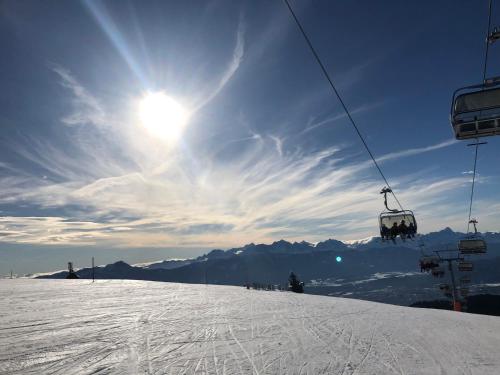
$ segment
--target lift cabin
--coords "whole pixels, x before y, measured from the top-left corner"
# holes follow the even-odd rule
[[[500,135],[500,77],[496,77],[488,80],[483,84],[465,87],[459,89],[454,92],[450,117],[456,139],[461,140],[489,136]]]

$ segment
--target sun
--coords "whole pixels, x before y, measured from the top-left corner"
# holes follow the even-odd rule
[[[156,92],[154,93],[149,93],[140,101],[139,108],[139,116],[141,123],[151,135],[166,141],[174,141],[179,138],[188,120],[188,113],[185,108],[173,99],[162,92]]]

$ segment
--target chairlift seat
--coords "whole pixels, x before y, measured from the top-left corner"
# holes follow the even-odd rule
[[[449,284],[440,284],[439,287],[440,290],[445,291],[449,291],[451,288]]]
[[[433,269],[434,268],[439,267],[439,257],[435,256],[424,256],[420,258],[420,266],[422,270],[428,271]]]
[[[461,88],[454,92],[450,117],[456,139],[460,140],[487,136],[500,135],[500,86],[500,81],[496,79],[489,82],[489,83]]]
[[[474,238],[468,238],[459,240],[458,244],[458,248],[461,254],[477,254],[486,253],[487,249],[487,247],[486,242],[481,238],[476,238],[478,237]]]
[[[436,277],[443,277],[445,273],[445,272],[444,268],[443,268],[439,266],[432,269],[431,274]]]
[[[380,232],[382,237],[384,236],[382,230],[383,224],[390,230],[394,223],[395,223],[399,226],[402,220],[405,220],[406,225],[409,226],[411,222],[415,227],[413,235],[417,233],[417,223],[414,215],[411,210],[405,210],[401,211],[385,211],[380,214],[379,219]]]
[[[462,261],[458,263],[458,270],[462,272],[468,272],[473,270],[473,263],[471,262]]]

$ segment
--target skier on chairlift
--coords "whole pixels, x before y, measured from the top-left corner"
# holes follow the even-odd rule
[[[382,240],[389,240],[390,234],[390,229],[384,224],[382,224],[381,229],[381,234]]]
[[[394,222],[393,225],[390,230],[390,235],[391,239],[395,244],[396,242],[395,240],[399,233],[398,223]]]
[[[410,222],[408,226],[407,232],[408,238],[414,238],[415,236],[415,227],[413,223],[414,222]]]
[[[408,228],[404,219],[402,219],[400,224],[398,227],[399,234],[402,240],[405,241],[407,234]]]

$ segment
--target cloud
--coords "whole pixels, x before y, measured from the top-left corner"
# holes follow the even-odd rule
[[[301,134],[305,134],[318,128],[335,122],[342,119],[347,118],[346,112],[342,112],[331,116],[323,120],[316,122],[312,122],[308,123],[306,127],[302,130]],[[351,111],[350,110],[351,115],[359,114],[365,112],[367,112],[381,106],[386,103],[384,101],[380,101],[375,103],[365,104],[360,106]]]
[[[236,34],[236,43],[233,52],[232,57],[228,65],[217,83],[211,92],[205,95],[201,102],[195,105],[195,111],[197,111],[206,105],[211,101],[219,94],[234,75],[238,69],[243,60],[245,45],[244,34],[245,36],[245,24],[242,13],[238,23],[238,28]]]
[[[97,99],[90,94],[71,74],[69,71],[56,64],[52,64],[51,67],[54,72],[60,77],[62,86],[70,90],[73,95],[73,112],[62,119],[62,122],[68,125],[89,124],[100,126],[106,124],[105,114]]]
[[[445,141],[429,146],[404,150],[387,154],[380,157],[376,158],[377,162],[381,162],[398,159],[402,157],[406,157],[428,152],[436,150],[450,146],[459,143],[454,138],[449,140]]]
[[[283,156],[283,139],[279,137],[275,136],[270,136],[271,139],[275,142],[276,150],[280,156]]]
[[[336,145],[312,152],[301,148],[299,143],[284,150],[285,137],[251,131],[246,135],[202,150],[192,149],[188,145],[168,150],[161,144],[143,134],[131,121],[115,122],[105,115],[105,107],[66,69],[58,66],[55,71],[60,76],[62,85],[71,92],[74,106],[69,118],[79,119],[78,124],[90,123],[98,126],[82,127],[81,138],[69,137],[64,147],[71,149],[71,156],[55,143],[40,139],[31,139],[16,148],[19,156],[41,168],[38,175],[14,169],[6,163],[0,165],[9,174],[1,177],[0,203],[24,208],[27,214],[4,212],[0,224],[0,241],[45,244],[98,244],[102,246],[164,246],[228,247],[251,242],[269,242],[281,237],[291,240],[319,241],[329,237],[348,239],[366,237],[377,233],[377,217],[383,206],[379,192],[382,185],[370,159],[352,158],[353,151],[345,146]],[[420,228],[424,230],[461,222],[462,208],[457,206],[453,197],[468,191],[470,176],[434,177],[425,172],[413,171],[394,177],[391,182],[403,204],[417,212]],[[398,151],[379,156],[377,160],[382,163],[437,150],[455,144],[453,139],[429,146]],[[234,49],[232,76],[241,60],[243,48],[243,32],[241,27],[240,48]],[[94,131],[104,125],[109,133],[108,137],[95,136]],[[227,146],[236,149],[223,159],[220,155]],[[486,224],[494,223],[494,216],[489,218]],[[287,147],[292,136],[287,134]]]
[[[125,246],[181,246],[194,243],[205,246],[229,246],[255,241],[271,241],[277,238],[320,240],[326,237],[350,238],[364,236],[376,233],[376,218],[383,205],[379,197],[380,181],[366,173],[371,166],[369,161],[360,163],[345,163],[338,155],[342,149],[334,147],[307,154],[298,151],[276,157],[276,139],[262,137],[259,146],[235,156],[229,163],[219,164],[211,160],[200,161],[204,175],[186,179],[190,165],[187,159],[181,157],[161,174],[151,174],[134,172],[118,176],[103,177],[86,184],[78,182],[49,185],[37,188],[27,196],[25,192],[9,192],[15,201],[20,200],[38,205],[42,212],[45,207],[76,205],[89,209],[70,220],[63,217],[9,217],[4,219],[4,240],[22,242],[71,244],[96,243]],[[436,205],[446,203],[446,193],[462,188],[468,178],[462,177],[436,180],[424,179],[419,180],[409,176],[411,188],[401,192],[400,197],[407,205],[422,213],[434,211]],[[395,179],[394,186],[398,185],[401,180]]]

